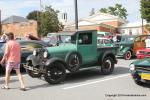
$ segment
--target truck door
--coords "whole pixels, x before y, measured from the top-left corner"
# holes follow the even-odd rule
[[[79,49],[77,51],[81,54],[82,58],[82,63],[84,64],[87,63],[85,64],[91,63],[95,63],[97,58],[97,42],[96,33],[94,36],[94,32],[92,35],[92,32],[88,32],[90,33],[79,33],[78,38],[78,45],[77,49]]]

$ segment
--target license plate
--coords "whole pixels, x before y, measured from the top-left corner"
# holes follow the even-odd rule
[[[141,76],[141,78],[146,80],[150,80],[150,74],[142,73]]]

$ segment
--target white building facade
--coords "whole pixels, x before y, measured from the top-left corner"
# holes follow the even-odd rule
[[[132,23],[128,23],[121,25],[118,29],[119,32],[124,35],[142,35],[142,22],[136,22]],[[146,25],[146,22],[144,22],[143,25]],[[143,28],[143,30],[144,30],[144,29]]]

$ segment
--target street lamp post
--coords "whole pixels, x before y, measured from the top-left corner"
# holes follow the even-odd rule
[[[75,29],[78,29],[78,9],[77,0],[73,1],[75,2]]]

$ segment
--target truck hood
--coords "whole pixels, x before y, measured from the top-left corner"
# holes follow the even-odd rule
[[[68,43],[64,43],[66,44],[60,44],[59,46],[49,47],[46,48],[50,54],[55,53],[60,53],[72,51],[76,50],[76,45],[74,44]]]
[[[135,43],[131,42],[120,42],[115,44],[124,45],[133,45]]]
[[[144,58],[146,59],[141,59],[134,62],[132,63],[136,66],[145,66],[150,67],[150,58]]]

